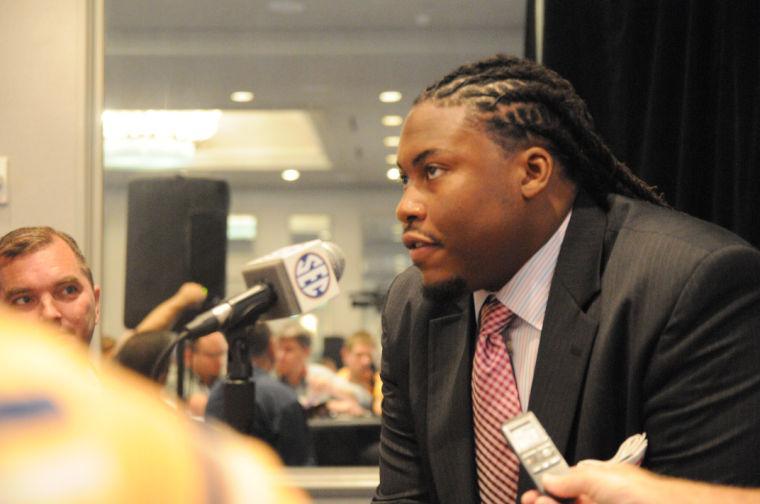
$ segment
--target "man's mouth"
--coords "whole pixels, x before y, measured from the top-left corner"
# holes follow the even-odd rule
[[[412,242],[408,247],[409,249],[413,249],[420,248],[424,246],[428,246],[430,245],[422,242]]]
[[[418,249],[424,247],[437,247],[441,246],[441,242],[435,239],[417,231],[408,231],[403,234],[402,241],[406,248],[410,250]]]
[[[419,266],[427,260],[434,252],[442,247],[441,242],[425,234],[417,231],[408,231],[403,234],[402,240],[404,245],[409,251],[412,262]]]

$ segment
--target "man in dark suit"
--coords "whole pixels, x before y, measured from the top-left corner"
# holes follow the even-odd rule
[[[501,341],[503,362],[494,367],[521,409],[533,411],[570,465],[587,458],[608,459],[628,436],[645,431],[650,443],[643,465],[655,472],[705,481],[757,486],[760,482],[756,461],[760,440],[760,252],[729,232],[675,211],[610,153],[595,131],[585,105],[567,81],[536,63],[499,55],[458,69],[421,93],[404,124],[397,156],[405,190],[396,210],[414,266],[397,277],[390,289],[383,316],[383,419],[378,502],[510,502],[533,485],[525,472],[506,477],[500,459],[513,459],[498,428],[514,412],[484,426],[482,412],[497,395],[483,405],[482,350]],[[490,339],[478,326],[481,307],[496,303],[506,310],[506,327],[499,326],[500,339]],[[492,448],[505,455],[490,459],[486,456]]]

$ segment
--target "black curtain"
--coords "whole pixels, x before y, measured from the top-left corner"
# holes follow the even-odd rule
[[[645,181],[658,187],[673,206],[686,212],[729,228],[757,246],[760,242],[760,1],[756,0],[546,0],[543,57],[543,62],[571,81],[588,104],[600,132],[617,156]],[[533,1],[528,1],[528,19],[532,23]],[[528,57],[532,56],[534,45],[526,43]],[[529,23],[528,38],[533,34]]]

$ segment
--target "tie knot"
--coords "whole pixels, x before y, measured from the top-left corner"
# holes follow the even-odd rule
[[[483,327],[487,324],[492,327],[495,326],[501,328],[505,325],[512,314],[512,312],[493,295],[489,295],[481,309],[480,320],[480,326]]]

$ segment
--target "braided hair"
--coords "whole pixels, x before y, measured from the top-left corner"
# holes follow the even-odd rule
[[[580,185],[602,206],[607,207],[606,197],[610,193],[616,193],[668,207],[661,194],[633,174],[628,167],[616,158],[595,131],[592,118],[583,100],[578,96],[570,83],[551,70],[534,62],[507,55],[497,55],[478,62],[461,66],[424,90],[415,100],[414,104],[430,101],[445,106],[469,105],[477,111],[476,119],[506,152],[529,143],[539,143],[558,158],[569,177]]]

